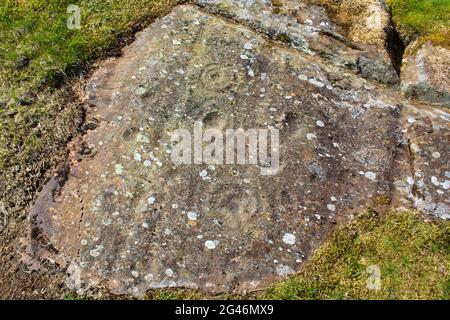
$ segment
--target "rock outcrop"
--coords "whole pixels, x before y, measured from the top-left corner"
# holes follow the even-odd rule
[[[344,66],[366,78],[389,84],[395,84],[399,82],[398,74],[383,46],[378,46],[373,43],[357,43],[343,36],[340,28],[330,21],[323,7],[308,5],[304,2],[291,0],[270,1],[266,0],[197,0],[197,4],[203,7],[210,12],[219,14],[264,34],[275,40],[281,41],[298,50],[312,56],[320,56],[336,66]],[[372,33],[379,33],[377,25],[373,27]],[[356,39],[357,30],[363,30],[355,27],[353,32]]]
[[[180,6],[139,34],[136,41],[125,49],[121,57],[107,61],[92,77],[86,89],[90,130],[71,143],[68,165],[45,186],[31,211],[30,256],[36,267],[44,259],[68,268],[70,282],[75,288],[105,287],[114,293],[142,295],[150,288],[181,286],[216,292],[259,288],[295,272],[337,225],[352,219],[354,214],[370,206],[376,207],[390,199],[392,207],[420,208],[432,217],[450,218],[448,194],[450,175],[448,146],[449,138],[449,114],[443,110],[412,104],[386,87],[363,78],[351,68],[356,58],[369,52],[354,48],[339,36],[319,8],[310,8],[314,14],[300,23],[295,18],[274,13],[271,4],[263,1],[199,1],[208,11],[190,5]],[[279,146],[271,139],[270,156],[254,164],[195,163],[179,165],[173,162],[174,145],[173,134],[178,128],[192,134],[201,121],[202,126],[223,134],[226,129],[263,130],[279,133]],[[273,165],[275,154],[279,154],[279,167],[265,175],[261,173]],[[212,139],[205,137],[200,147],[210,146]]]
[[[417,43],[413,42],[410,46],[402,66],[401,79],[402,90],[406,96],[416,98],[435,103],[440,103],[450,108],[450,51],[446,48],[427,42],[417,49]]]

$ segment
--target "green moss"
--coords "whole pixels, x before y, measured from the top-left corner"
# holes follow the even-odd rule
[[[379,218],[374,212],[366,212],[354,222],[338,229],[307,263],[303,271],[289,279],[278,283],[267,290],[260,298],[281,299],[448,299],[449,294],[450,258],[450,223],[443,221],[434,223],[424,222],[417,214],[410,212],[389,213],[386,217]],[[367,284],[369,275],[366,269],[370,266],[378,266],[381,272],[381,286],[380,290],[368,289]]]
[[[85,296],[78,295],[73,293],[69,293],[64,296],[63,300],[71,301],[74,300],[94,300],[90,298]]]
[[[153,290],[148,292],[144,298],[144,299],[149,300],[196,300],[207,299],[208,296],[200,292],[195,290],[183,289],[163,289],[159,290]]]
[[[450,300],[450,278],[449,278],[444,282],[443,286],[443,290],[442,299],[445,300]]]
[[[386,205],[390,204],[391,200],[390,199],[387,195],[379,195],[375,197],[375,204],[378,205]]]
[[[386,3],[392,8],[393,18],[399,29],[403,37],[408,41],[420,37],[420,42],[431,40],[432,42],[446,46],[450,46],[450,37],[449,33],[450,25],[450,0],[387,0]]]
[[[280,41],[286,43],[290,43],[291,41],[290,37],[288,35],[284,34],[279,34],[276,38],[277,41]]]

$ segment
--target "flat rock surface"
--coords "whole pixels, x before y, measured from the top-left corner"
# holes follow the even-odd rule
[[[406,95],[434,103],[439,103],[450,108],[450,50],[446,48],[427,42],[415,51],[414,48],[418,45],[415,42],[410,45],[412,51],[404,60],[402,68],[402,90]]]
[[[43,189],[31,211],[30,256],[36,268],[44,258],[68,268],[69,281],[79,289],[102,285],[114,293],[142,295],[149,289],[174,286],[195,287],[214,292],[261,288],[296,271],[337,225],[353,218],[354,214],[370,206],[377,206],[379,197],[389,198],[396,207],[416,207],[431,215],[449,219],[448,112],[412,105],[393,92],[321,58],[273,41],[252,29],[204,11],[195,6],[179,6],[138,35],[136,41],[125,49],[122,57],[107,61],[92,77],[86,89],[88,103],[87,132],[71,143],[69,159]],[[229,129],[279,129],[280,168],[272,175],[261,175],[262,162],[258,165],[219,165],[207,164],[175,165],[171,159],[172,148],[171,133],[180,127],[193,132],[196,121],[202,121],[204,128]]]

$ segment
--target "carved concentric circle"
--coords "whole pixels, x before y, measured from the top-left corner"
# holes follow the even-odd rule
[[[200,78],[202,83],[207,89],[219,91],[224,90],[228,88],[235,82],[236,78],[236,74],[234,70],[231,65],[226,65],[215,63],[213,63],[206,66],[202,72]]]

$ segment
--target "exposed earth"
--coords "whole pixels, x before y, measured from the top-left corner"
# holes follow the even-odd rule
[[[298,271],[337,226],[352,220],[357,213],[369,207],[384,210],[388,207],[419,210],[433,219],[450,219],[449,112],[448,77],[423,76],[409,68],[407,80],[401,77],[391,23],[383,7],[370,8],[366,24],[350,31],[342,29],[332,21],[322,7],[290,1],[281,2],[224,0],[198,0],[197,4],[181,5],[137,35],[136,41],[124,49],[122,56],[105,61],[90,78],[85,89],[86,131],[73,139],[68,146],[69,154],[40,192],[29,213],[29,236],[24,240],[23,269],[43,272],[58,292],[65,284],[81,293],[97,288],[113,293],[142,297],[149,289],[173,287],[197,288],[210,293],[241,292],[263,288]],[[181,127],[193,133],[197,121],[202,121],[204,128],[229,129],[278,129],[280,168],[272,175],[261,175],[261,168],[268,165],[224,165],[211,163],[176,165],[170,160],[174,145],[170,134]],[[430,96],[410,87],[417,83],[422,88],[436,88]],[[363,27],[368,28],[372,41],[365,41]],[[409,93],[418,99],[409,100],[399,89]],[[427,51],[440,49],[425,48],[416,55],[425,55]],[[449,69],[444,67],[438,71],[448,75]]]

